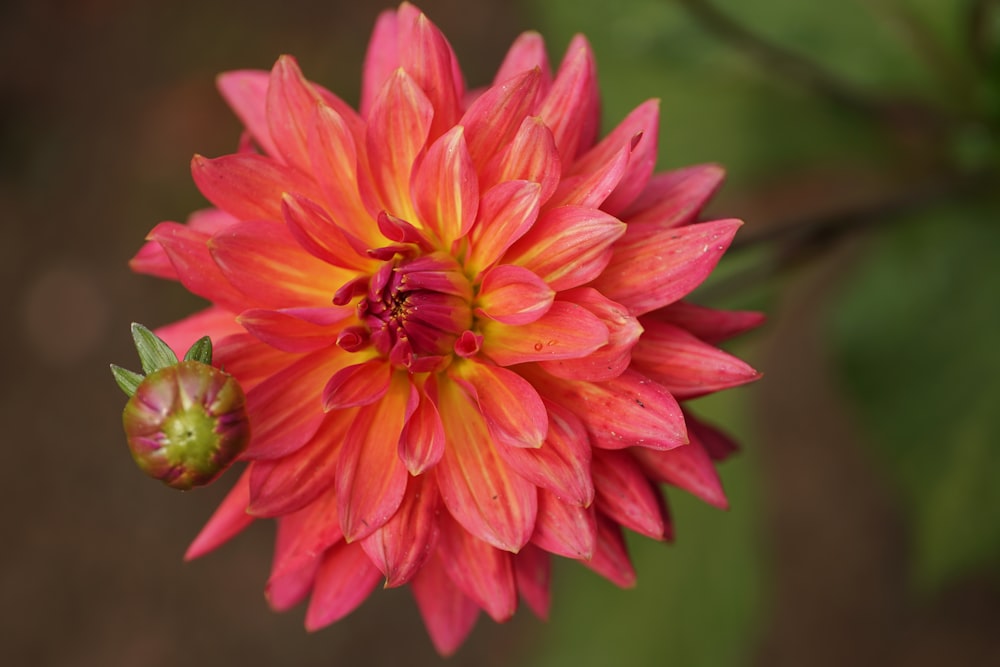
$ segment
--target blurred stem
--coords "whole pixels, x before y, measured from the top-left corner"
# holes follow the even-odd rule
[[[851,84],[836,76],[821,66],[754,33],[722,12],[707,0],[677,0],[705,29],[759,63],[763,69],[780,73],[789,79],[839,105],[867,115],[879,116],[883,106],[880,102],[864,94]]]

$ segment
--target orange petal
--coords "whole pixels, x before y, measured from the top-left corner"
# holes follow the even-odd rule
[[[535,67],[522,72],[508,81],[490,88],[472,103],[459,122],[466,130],[466,138],[470,155],[478,170],[483,169],[489,160],[511,141],[525,118],[531,114],[540,85],[541,71]]]
[[[336,341],[338,333],[344,328],[343,320],[353,315],[352,309],[330,307],[328,308],[294,308],[278,310],[253,309],[242,312],[236,321],[258,339],[276,348],[290,352],[310,352],[329,345]]]
[[[434,110],[434,116],[430,131],[430,140],[434,140],[448,129],[455,125],[460,115],[460,104],[464,95],[464,85],[454,52],[444,35],[424,14],[408,3],[403,3],[398,14],[398,43],[400,67],[407,71],[427,96]]]
[[[343,367],[330,378],[323,391],[323,406],[326,411],[330,411],[371,404],[382,398],[389,389],[393,375],[392,366],[382,357]]]
[[[406,466],[411,475],[416,476],[437,465],[443,455],[446,444],[446,437],[443,425],[436,406],[437,386],[434,376],[430,375],[425,385],[419,387],[414,384],[411,390],[411,406],[416,399],[412,413],[408,416],[399,440],[399,456]]]
[[[515,372],[500,367],[474,361],[456,362],[449,369],[454,378],[459,378],[470,387],[478,402],[479,409],[494,442],[516,447],[538,448],[546,438],[549,418],[545,406],[534,387]]]
[[[484,320],[480,325],[484,337],[482,352],[495,363],[504,366],[527,362],[584,357],[606,344],[609,339],[608,328],[595,316],[585,309],[575,304],[559,301],[555,301],[546,313],[536,321],[520,326],[508,325],[500,322]]]
[[[479,188],[474,166],[466,146],[463,126],[456,126],[436,140],[429,148],[413,175],[411,194],[421,222],[439,240],[441,249],[448,250],[455,241],[465,236],[475,220],[479,202]]]
[[[539,505],[535,531],[532,537],[532,543],[548,552],[574,559],[590,559],[593,555],[596,543],[596,515],[593,505],[586,508],[560,500],[552,493],[544,489],[539,489]]]
[[[438,537],[438,491],[428,476],[409,477],[407,489],[399,508],[388,522],[361,541],[361,545],[373,563],[379,568],[386,578],[385,587],[397,587],[409,582],[421,568],[435,547]]]
[[[304,77],[294,57],[287,55],[282,55],[271,70],[266,102],[267,119],[270,135],[276,147],[287,163],[306,173],[310,173],[312,165],[309,154],[307,137],[314,113],[315,108],[320,101],[318,94]]]
[[[481,171],[480,180],[481,189],[485,191],[503,182],[514,180],[525,180],[537,183],[541,186],[539,199],[542,204],[546,203],[558,186],[562,167],[552,132],[538,116],[525,118],[511,142],[492,158]]]
[[[466,266],[471,275],[476,275],[496,262],[510,246],[528,231],[537,219],[540,203],[540,184],[525,180],[514,180],[501,183],[485,192],[479,206],[477,219],[470,231],[470,240]]]
[[[476,303],[478,315],[510,325],[524,325],[535,321],[549,311],[556,292],[530,270],[514,265],[499,265],[491,268],[484,273]]]

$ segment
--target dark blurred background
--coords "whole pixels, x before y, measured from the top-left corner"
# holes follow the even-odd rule
[[[648,97],[662,97],[661,169],[708,161],[726,164],[731,177],[709,213],[746,219],[733,251],[698,298],[709,305],[767,310],[770,323],[732,348],[766,374],[761,383],[701,402],[695,409],[739,435],[745,449],[722,467],[732,509],[723,513],[672,492],[676,545],[630,540],[639,575],[638,588],[622,592],[574,563],[558,563],[551,621],[542,623],[523,610],[505,626],[483,619],[450,665],[1000,665],[1000,509],[997,401],[1000,397],[996,182],[997,2],[852,0],[839,3],[550,0],[535,2],[427,0],[419,5],[453,42],[470,86],[487,84],[511,41],[525,28],[543,31],[555,63],[574,32],[585,31],[596,48],[607,128]],[[0,7],[0,279],[5,280],[0,397],[7,525],[0,554],[0,661],[8,665],[440,665],[407,591],[378,591],[349,618],[312,635],[302,628],[303,611],[273,614],[262,599],[274,535],[264,521],[200,562],[182,563],[182,553],[231,482],[181,495],[143,477],[129,459],[118,417],[125,400],[108,373],[109,362],[136,367],[128,323],[160,326],[201,306],[178,285],[131,274],[125,265],[153,225],[205,206],[187,171],[191,154],[219,155],[234,150],[241,129],[213,88],[216,72],[270,66],[280,53],[293,53],[308,77],[356,102],[365,45],[382,2],[222,0],[135,2],[124,0],[15,0]]]

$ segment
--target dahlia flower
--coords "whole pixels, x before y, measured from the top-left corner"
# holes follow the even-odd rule
[[[454,53],[440,31],[416,8],[406,3],[379,16],[366,58],[359,111],[303,75],[292,56],[281,56],[271,71],[235,71],[219,76],[220,92],[247,128],[238,153],[192,160],[193,181],[214,207],[194,214],[185,224],[161,222],[132,262],[135,271],[173,279],[212,304],[205,310],[158,331],[176,349],[207,333],[216,340],[216,360],[246,388],[252,435],[238,482],[187,551],[188,559],[210,552],[258,518],[277,520],[276,550],[265,596],[277,611],[309,598],[305,626],[317,629],[348,615],[379,584],[410,587],[436,649],[448,655],[465,639],[481,610],[499,622],[511,617],[520,598],[542,618],[549,609],[550,554],[574,559],[622,587],[635,582],[622,529],[662,540],[672,535],[661,483],[682,488],[718,507],[727,504],[713,464],[733,448],[726,436],[688,415],[678,402],[753,380],[757,372],[713,345],[760,322],[756,313],[716,311],[681,301],[711,272],[741,223],[734,219],[698,222],[699,211],[723,178],[717,166],[698,166],[655,175],[658,101],[643,103],[601,140],[594,56],[585,38],[576,36],[553,76],[540,35],[528,32],[517,38],[489,87],[467,90]]]

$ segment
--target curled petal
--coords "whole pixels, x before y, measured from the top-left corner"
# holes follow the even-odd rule
[[[479,408],[494,442],[516,447],[538,448],[547,436],[548,416],[544,405],[535,388],[515,372],[496,366],[472,361],[452,364],[453,376],[465,383],[477,400]]]
[[[622,526],[654,539],[665,539],[667,524],[658,491],[645,475],[642,468],[629,451],[595,450],[592,471],[596,493],[595,504],[602,512]]]
[[[608,214],[589,208],[573,206],[564,206],[545,211],[531,229],[507,251],[503,259],[505,263],[518,264],[531,270],[557,291],[579,286],[598,277],[612,259],[612,246],[626,231],[626,225]]]
[[[361,407],[356,418],[348,430],[338,462],[336,490],[340,520],[346,540],[351,541],[362,539],[386,523],[398,509],[406,489],[407,471],[397,454],[397,445],[403,424],[409,392],[409,380],[404,373],[398,373],[393,379],[391,387],[382,399],[375,403]]]
[[[389,521],[361,541],[361,545],[371,560],[385,576],[387,588],[400,586],[409,582],[428,559],[436,545],[438,537],[438,492],[427,476],[409,477],[406,492],[398,510]]]
[[[479,608],[475,602],[459,589],[444,570],[441,557],[435,553],[411,582],[411,589],[429,634],[435,647],[440,654],[447,656],[454,653],[472,630],[478,617]]]
[[[411,475],[416,476],[437,465],[443,455],[446,444],[446,437],[443,425],[436,405],[437,383],[434,375],[430,375],[423,386],[412,385],[410,403],[414,403],[412,413],[408,409],[408,415],[399,440],[399,456],[406,466]]]
[[[476,217],[479,198],[479,188],[474,165],[466,145],[463,126],[456,126],[434,142],[415,171],[411,188],[411,196],[416,206],[420,219],[441,243],[444,249],[449,249],[455,241],[464,236],[470,229]]]
[[[496,621],[503,622],[509,619],[515,611],[517,600],[511,553],[493,547],[469,533],[453,520],[443,520],[441,528],[439,550],[446,572],[458,587],[488,613]]]
[[[497,364],[504,366],[527,362],[584,357],[607,344],[609,337],[608,329],[597,317],[582,307],[567,302],[555,301],[546,313],[537,320],[525,325],[515,326],[493,321],[482,321],[484,340],[482,350],[484,354]]]
[[[472,275],[477,275],[485,268],[494,264],[510,246],[528,231],[538,218],[541,186],[537,183],[524,180],[514,180],[501,183],[485,192],[479,206],[477,218],[470,232],[470,244],[466,265]]]
[[[323,408],[329,411],[371,404],[381,399],[388,391],[392,377],[392,366],[385,359],[377,358],[339,369],[330,379],[323,390]]]
[[[650,379],[630,369],[614,379],[598,383],[557,379],[541,371],[526,373],[528,378],[543,395],[575,413],[584,423],[595,447],[607,449],[621,449],[634,446],[650,447],[656,449],[670,449],[687,443],[684,417],[675,399],[666,390]]]
[[[662,322],[648,322],[643,336],[633,351],[633,359],[636,369],[658,382],[680,400],[692,398],[750,382],[760,377],[756,371],[743,361],[701,340],[681,328]]]
[[[249,485],[250,469],[246,469],[186,551],[184,560],[193,560],[214,550],[243,530],[255,519],[246,513],[246,509],[250,498]]]
[[[716,265],[742,223],[738,220],[720,220],[694,224],[650,235],[643,233],[643,225],[630,225],[624,236],[615,246],[613,257],[602,274],[594,281],[593,286],[609,298],[628,307],[633,314],[639,315],[668,305],[685,296],[701,283]],[[655,281],[650,281],[649,276],[657,276]]]
[[[594,488],[590,474],[591,448],[588,434],[583,423],[573,412],[543,398],[548,415],[549,422],[546,440],[540,448],[527,448],[498,445],[498,451],[508,465],[524,478],[541,488],[550,490],[559,499],[581,506],[589,506],[594,499]]]
[[[596,543],[596,514],[593,505],[586,507],[564,502],[547,490],[539,489],[539,505],[535,531],[532,537],[532,543],[548,552],[574,559],[590,559],[593,555]]]
[[[477,311],[478,315],[510,325],[528,324],[537,320],[549,310],[556,292],[530,270],[514,265],[498,265],[485,272],[480,288]]]
[[[332,623],[347,615],[365,600],[377,584],[381,574],[358,544],[340,543],[329,550],[325,555],[316,573],[312,596],[306,614],[305,624],[308,631],[314,631]]]
[[[534,525],[537,503],[535,486],[512,471],[498,455],[484,419],[478,408],[456,382],[443,380],[439,385],[438,407],[449,440],[445,452],[435,471],[443,502],[453,517],[474,536],[502,550],[517,552],[529,539]]]
[[[305,198],[285,194],[282,203],[282,211],[290,234],[305,250],[318,259],[333,265],[362,272],[371,271],[377,266],[373,260],[367,256],[364,242],[339,227],[320,206]]]

